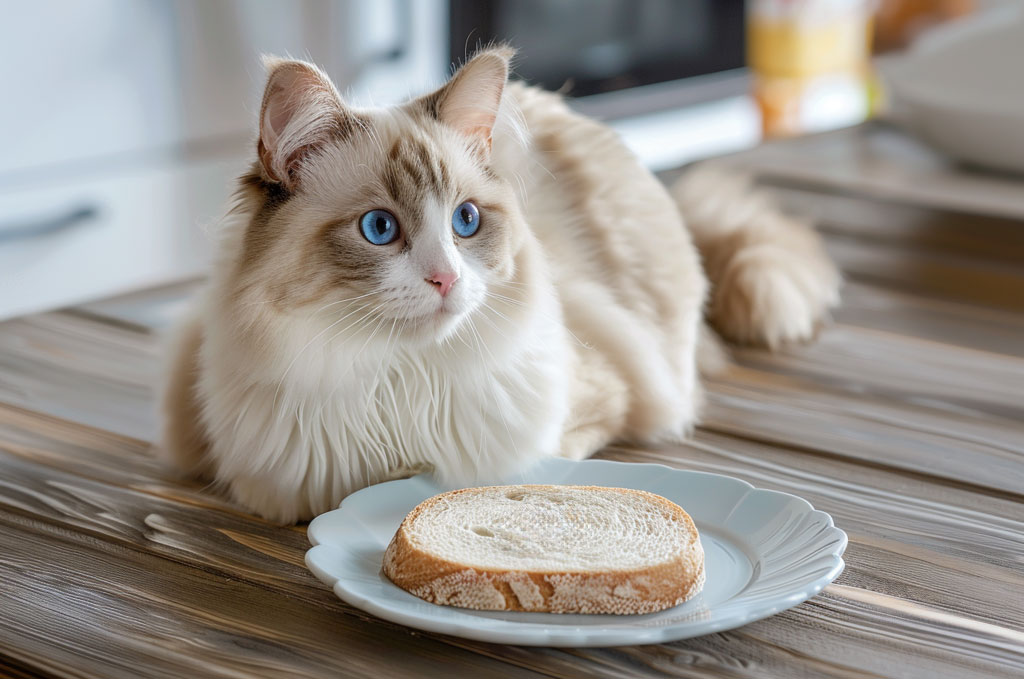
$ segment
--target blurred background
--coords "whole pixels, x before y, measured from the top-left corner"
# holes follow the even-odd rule
[[[1005,171],[1020,171],[1020,123],[979,158],[969,158],[980,142],[958,151],[957,141],[975,129],[932,126],[928,106],[950,99],[956,109],[971,100],[988,114],[1014,107],[1018,100],[1021,32],[1017,3],[976,0],[378,0],[38,0],[23,2],[5,1],[0,26],[0,68],[5,88],[0,120],[0,319],[196,277],[207,268],[210,250],[207,232],[226,204],[232,180],[250,156],[263,76],[258,55],[269,53],[309,59],[323,66],[355,105],[388,104],[437,85],[478,45],[504,39],[519,48],[515,76],[567,94],[576,109],[610,123],[653,171],[665,171],[702,158],[752,147],[767,139],[795,136],[857,124],[875,115],[920,121],[915,132],[951,154]],[[956,36],[973,31],[984,37],[964,47]]]

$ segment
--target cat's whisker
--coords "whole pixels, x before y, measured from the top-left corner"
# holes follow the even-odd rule
[[[386,359],[379,362],[374,377],[369,387],[372,391],[375,399],[382,410],[386,407],[380,400],[382,393],[389,395],[392,401],[391,405],[393,408],[392,412],[398,412],[399,408],[394,396],[394,390],[388,388],[380,389],[381,380],[380,373],[386,361]],[[387,339],[385,340],[384,353],[386,356],[390,351],[391,340],[398,320],[398,317],[393,317],[391,327]],[[388,466],[386,450],[381,448],[379,452],[379,460],[382,470],[386,470]],[[388,379],[389,368],[385,369],[384,380]]]
[[[484,292],[488,296],[521,306],[535,306],[523,300],[498,293],[488,289]],[[520,291],[511,291],[510,294],[514,294]]]
[[[535,166],[540,167],[548,176],[551,180],[557,182],[557,178],[550,170],[546,165],[536,160]]]
[[[494,329],[494,330],[507,339],[507,335],[490,319],[485,315],[481,315],[482,319],[487,321]],[[489,305],[482,301],[482,306],[513,324],[513,321],[505,316]],[[590,346],[582,342],[576,335],[566,328],[566,329],[569,334],[581,347],[589,349]]]
[[[484,296],[497,300],[502,303],[529,309],[534,313],[538,313],[545,319],[557,322],[562,322],[558,316],[538,308],[535,305],[487,291]],[[482,302],[486,306],[496,313],[502,315],[496,309]]]
[[[449,352],[454,352],[455,350],[454,343],[451,338],[458,335],[458,331],[445,336],[443,342],[445,349]]]
[[[288,299],[289,295],[285,295],[275,299],[267,300],[252,301],[239,304],[240,307],[245,307],[278,303]],[[339,300],[337,302],[333,302],[330,304],[340,303],[349,300]],[[355,300],[359,298],[351,298]]]
[[[517,297],[510,297],[507,295],[496,292],[492,290],[488,289],[485,293],[488,297],[492,297],[518,306],[525,306],[536,307],[536,304],[532,304],[526,300],[520,299]],[[504,291],[515,296],[519,291]]]
[[[313,336],[299,351],[288,365],[278,382],[272,405],[276,411],[277,401],[281,387],[285,382],[285,380],[291,370],[302,355],[317,339],[350,316],[371,305],[365,304],[346,314]],[[329,341],[323,344],[329,344]]]
[[[289,296],[286,295],[279,298],[270,300],[263,300],[246,302],[238,305],[241,307],[245,307],[278,303],[284,300]]]
[[[527,308],[533,308],[534,311],[546,319],[561,323],[565,322],[560,317],[539,309],[534,309],[533,305],[489,291],[484,294],[505,303]],[[573,333],[570,330],[569,333],[573,338],[577,342],[583,347],[589,348],[589,345],[582,341]],[[496,309],[485,304],[489,308],[496,313],[500,313]]]
[[[505,315],[483,300],[481,303],[481,307],[493,313],[511,324],[513,321]],[[485,318],[487,316],[482,316]],[[489,321],[491,319],[486,319]]]
[[[324,305],[319,308],[308,316],[312,317],[329,308],[343,303],[350,303],[379,293],[373,290],[372,292],[354,297],[341,300],[337,300]]]
[[[328,346],[336,340],[339,336],[352,329],[359,329],[360,325],[364,323],[368,324],[377,318],[383,316],[383,312],[378,306],[369,312],[365,313],[351,322],[343,328],[334,333],[331,337],[324,341],[321,346],[324,347]],[[332,398],[343,383],[343,381],[339,379],[338,385],[329,393],[328,399]],[[364,305],[359,311],[366,308],[371,305]]]
[[[323,344],[326,346],[330,344],[339,336],[351,328],[358,327],[359,324],[366,322],[367,324],[380,317],[383,316],[383,312],[379,307],[359,318],[348,326],[337,332]],[[339,388],[344,385],[344,381],[339,379],[337,384],[328,395],[328,401],[332,398]],[[349,370],[354,364],[354,357],[350,365]],[[348,373],[347,369],[342,377]]]
[[[398,317],[394,317],[385,343],[384,354],[389,355],[391,348],[391,342],[394,331],[398,321]],[[377,372],[375,373],[374,382],[378,381],[381,368],[384,364],[382,360],[377,369]]]
[[[518,447],[512,434],[503,410],[497,403],[497,399],[490,390],[486,390],[490,395],[496,411],[497,411],[508,434],[510,443],[512,444],[513,452],[519,457]],[[487,346],[477,328],[472,318],[467,318],[471,329],[475,335],[482,350],[486,351],[493,364],[497,364],[493,354]]]
[[[398,330],[395,336],[396,346],[407,323],[407,319],[402,319],[402,323],[398,326]],[[394,412],[401,412],[397,401],[395,391],[394,389],[388,389],[389,393],[391,396],[394,408]]]
[[[487,296],[497,301],[502,304],[506,304],[522,308],[531,308],[531,305],[530,305],[498,296],[489,293]],[[550,318],[550,316],[539,310],[534,308],[533,311],[540,313],[546,318]]]
[[[479,414],[478,418],[480,422],[480,429],[479,444],[475,447],[478,452],[475,458],[477,466],[484,453],[488,430],[486,417],[485,416],[485,404],[483,399],[478,399],[479,409]]]
[[[468,328],[468,319],[465,321],[456,332],[455,335],[471,353],[474,349],[466,340],[462,332],[461,333],[462,328]]]
[[[485,314],[481,314],[480,318],[486,321],[494,330],[497,333],[504,339],[509,339],[509,337],[501,327]],[[483,307],[507,321],[510,327],[514,327],[515,323],[486,303],[482,303]]]
[[[525,301],[490,291],[486,291],[486,295],[503,302],[517,306],[531,308],[536,308],[537,305],[526,302]]]
[[[331,344],[341,335],[351,329],[357,331],[361,329],[360,326],[365,323],[367,325],[375,320],[384,316],[384,311],[378,307],[357,319],[344,328],[335,333],[330,339],[324,342],[324,346]]]
[[[513,170],[511,173],[516,182],[517,183],[521,198],[524,202],[528,202],[528,192],[526,184],[521,175],[518,171]]]
[[[480,318],[488,323],[493,330],[504,339],[508,339],[508,336],[499,328],[497,324],[485,315],[481,315]]]
[[[480,468],[480,461],[484,455],[487,448],[486,443],[487,421],[485,403],[482,398],[479,402],[481,429],[480,441],[473,456],[474,466],[478,471]],[[467,318],[467,326],[474,332],[476,331],[471,318]],[[475,351],[470,346],[470,352]],[[494,402],[493,395],[490,399]]]
[[[531,297],[535,296],[532,286],[516,283],[494,283],[489,286],[489,288],[501,289],[510,294],[525,294]],[[522,302],[525,300],[518,300]]]
[[[532,306],[521,301],[506,297],[493,292],[487,291],[486,295],[496,298],[504,302],[528,308]],[[582,348],[590,349],[593,347],[582,340],[565,325],[565,329],[575,342]],[[545,319],[555,321],[559,323],[564,323],[564,321],[556,316],[541,310],[536,310],[536,312],[541,314]],[[484,306],[486,306],[496,313],[498,312],[484,302]]]
[[[373,330],[360,347],[359,349],[352,358],[349,370],[356,365],[360,356],[387,320],[385,313],[383,311],[379,311],[376,317],[377,323]],[[347,375],[348,371],[344,374]]]
[[[363,323],[369,324],[377,320],[378,324],[374,330],[368,337],[356,354],[350,357],[348,367],[345,371],[338,379],[338,383],[330,393],[328,398],[332,398],[339,388],[345,384],[344,379],[352,370],[357,364],[357,360],[362,351],[372,339],[380,325],[385,320],[385,311],[378,306],[372,311],[359,318],[356,322],[338,332],[325,342],[325,346],[331,343],[339,336],[350,328]]]
[[[371,333],[353,358],[352,366],[356,365],[359,357],[365,349],[369,345],[386,322],[387,318],[382,312],[379,318],[376,325]],[[380,393],[378,377],[381,365],[379,363],[373,381],[367,385],[372,401],[383,411],[384,405],[380,399]],[[383,469],[387,469],[387,453],[383,443],[378,442],[371,447]],[[377,420],[382,419],[377,414]]]
[[[510,294],[519,294],[524,292],[524,289],[511,289],[513,290],[508,290],[504,291]],[[515,298],[509,298],[511,299],[515,299],[520,302],[525,302],[525,300],[519,300]],[[495,287],[500,287],[498,286],[492,286]],[[497,294],[499,293],[495,293],[493,294]]]

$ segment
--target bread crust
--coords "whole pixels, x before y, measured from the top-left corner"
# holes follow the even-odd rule
[[[410,527],[424,511],[459,494],[479,492],[484,488],[469,488],[442,494],[428,499],[412,510],[403,521],[385,552],[382,571],[396,585],[429,602],[473,609],[592,614],[635,614],[652,613],[681,604],[701,591],[705,580],[704,554],[697,530],[688,514],[677,505],[658,495],[640,490],[586,486],[571,486],[576,489],[610,491],[626,494],[643,495],[647,500],[660,505],[676,517],[688,532],[690,540],[686,549],[669,561],[644,568],[601,571],[552,571],[480,568],[440,558],[417,547],[410,538]],[[523,485],[514,488],[545,490],[567,487],[546,485]]]

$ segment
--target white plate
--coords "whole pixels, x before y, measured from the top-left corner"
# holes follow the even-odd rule
[[[653,614],[630,616],[475,611],[427,603],[392,584],[381,571],[383,553],[405,515],[421,501],[445,490],[427,475],[371,486],[345,498],[340,508],[316,517],[307,529],[313,548],[306,553],[306,565],[345,602],[381,618],[424,630],[496,643],[575,647],[650,644],[696,636],[733,628],[790,608],[810,598],[841,573],[847,538],[826,513],[816,510],[805,500],[785,493],[755,488],[744,481],[721,475],[672,469],[661,465],[588,460],[576,462],[558,458],[544,460],[526,472],[501,482],[612,486],[646,490],[668,498],[686,509],[697,525],[706,554],[706,584],[701,594],[680,606]]]

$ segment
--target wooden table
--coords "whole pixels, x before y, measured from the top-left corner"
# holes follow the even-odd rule
[[[832,515],[850,537],[846,570],[835,584],[800,607],[736,630],[664,645],[586,650],[510,647],[421,633],[376,619],[342,603],[304,568],[305,527],[279,528],[245,514],[205,488],[176,480],[153,459],[154,393],[158,377],[158,331],[192,285],[0,323],[0,672],[22,677],[460,676],[1021,677],[1024,671],[1024,210],[1012,217],[978,213],[1013,213],[1013,186],[1024,203],[1024,182],[965,173],[906,150],[890,130],[870,127],[768,147],[730,159],[752,168],[794,208],[814,213],[847,277],[843,307],[815,344],[780,351],[736,350],[736,367],[710,384],[710,404],[704,424],[689,444],[644,449],[608,448],[599,457],[719,472],[801,496]],[[924,195],[919,173],[972,190]],[[965,210],[979,187],[997,197]],[[901,173],[913,195],[893,193],[892,180]]]

